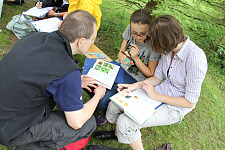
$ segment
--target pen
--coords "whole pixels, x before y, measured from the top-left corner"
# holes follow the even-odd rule
[[[39,5],[41,1],[42,0],[39,0]],[[42,8],[42,5],[39,7]]]
[[[118,84],[113,84],[113,87],[118,87]],[[124,89],[128,89],[128,87],[122,87],[122,91]]]
[[[133,59],[127,55],[124,51],[120,51],[133,62],[133,65],[135,63],[134,59]]]

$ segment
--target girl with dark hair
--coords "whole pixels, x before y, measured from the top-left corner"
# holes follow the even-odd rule
[[[149,36],[148,37],[149,24],[151,23],[152,19],[152,18],[149,11],[145,9],[138,9],[132,14],[130,19],[130,23],[127,27],[122,36],[123,36],[124,39],[121,45],[121,48],[118,54],[118,61],[117,59],[118,66],[119,64],[124,62],[126,57],[124,53],[129,56],[135,61],[135,65],[132,65],[128,70],[124,70],[124,76],[120,78],[124,78],[124,82],[121,83],[129,84],[134,83],[138,81],[142,81],[149,77],[153,76],[154,74],[155,69],[158,63],[159,57],[160,59],[160,54],[155,53],[152,49],[150,44],[151,40]],[[110,97],[116,93],[117,93],[117,87],[113,87],[112,90],[107,90],[105,97],[101,99],[98,105],[98,109],[103,110],[103,113],[98,117],[97,118],[97,124],[99,125],[103,125],[107,121],[105,118],[105,112],[110,101],[109,98]]]

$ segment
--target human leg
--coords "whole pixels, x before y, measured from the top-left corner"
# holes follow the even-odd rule
[[[166,104],[165,104],[161,106],[160,106],[152,116],[141,126],[140,126],[131,119],[124,114],[119,115],[118,119],[116,121],[116,128],[118,140],[122,143],[126,143],[129,144],[136,141],[140,139],[141,135],[140,129],[146,127],[158,126],[176,124],[174,123],[179,123],[182,121],[182,117],[178,111],[168,108]],[[116,114],[113,115],[116,116]]]
[[[165,125],[169,125],[177,123],[180,123],[181,122],[183,118],[178,111],[168,108],[166,104],[163,104],[163,105],[159,107],[156,111],[142,126],[142,128],[145,127],[161,126]]]
[[[107,90],[104,97],[100,100],[98,104],[97,109],[102,110],[102,113],[96,118],[96,122],[98,126],[100,126],[104,125],[107,121],[105,115],[106,115],[106,111],[108,104],[110,101],[110,99],[109,98],[113,95],[117,93],[117,87],[112,87],[112,89],[111,90]]]
[[[121,111],[115,104],[111,102],[108,107],[106,115],[106,117],[110,123],[116,123],[116,129],[118,141],[121,143],[130,144],[133,150],[134,149],[139,149],[143,148],[141,140],[141,134],[140,129],[144,127],[150,127],[155,126],[168,125],[172,124],[179,123],[182,121],[182,117],[178,111],[168,108],[166,104],[163,105],[157,109],[155,114],[153,114],[149,120],[144,124],[140,126],[124,114]]]
[[[53,149],[59,149],[71,143],[73,143],[82,139],[88,138],[94,131],[96,128],[96,122],[94,117],[92,116],[80,129],[76,130],[75,130],[68,126],[63,112],[62,111],[58,111],[51,114],[47,120],[46,118],[46,120],[36,124],[28,129],[24,134],[19,137],[18,137],[12,141],[11,146],[15,149],[27,150],[32,149],[32,150]]]
[[[104,97],[99,101],[97,108],[99,110],[106,111],[107,109],[108,104],[110,101],[110,99],[109,98],[113,95],[117,93],[117,87],[112,87],[112,89],[111,90],[107,90]]]
[[[144,150],[143,145],[141,139],[140,139],[136,141],[130,144],[130,145],[132,149],[133,150]]]

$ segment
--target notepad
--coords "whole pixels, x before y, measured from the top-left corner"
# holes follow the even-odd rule
[[[124,115],[125,114],[133,120],[140,125],[143,125],[157,110],[163,103],[152,99],[147,95],[146,91],[142,89],[140,89],[130,92],[124,92],[122,91],[109,98],[124,111]]]
[[[47,9],[52,9],[53,11],[54,7],[48,7],[42,8],[40,9],[35,6],[36,7],[34,7],[30,9],[25,12],[23,12],[23,14],[35,17],[42,18],[50,11]]]
[[[58,26],[57,26],[60,21],[62,21],[62,19],[58,17],[54,17],[46,19],[36,21],[32,21],[31,23],[38,32],[50,32],[48,33],[58,30]]]

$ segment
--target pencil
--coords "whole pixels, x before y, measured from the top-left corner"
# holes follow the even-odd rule
[[[127,55],[124,51],[121,51],[122,53],[132,61],[134,62],[132,63],[135,63],[134,59],[133,59]]]
[[[113,87],[118,87],[118,84],[113,84]],[[128,87],[122,87],[122,89],[128,89]]]

